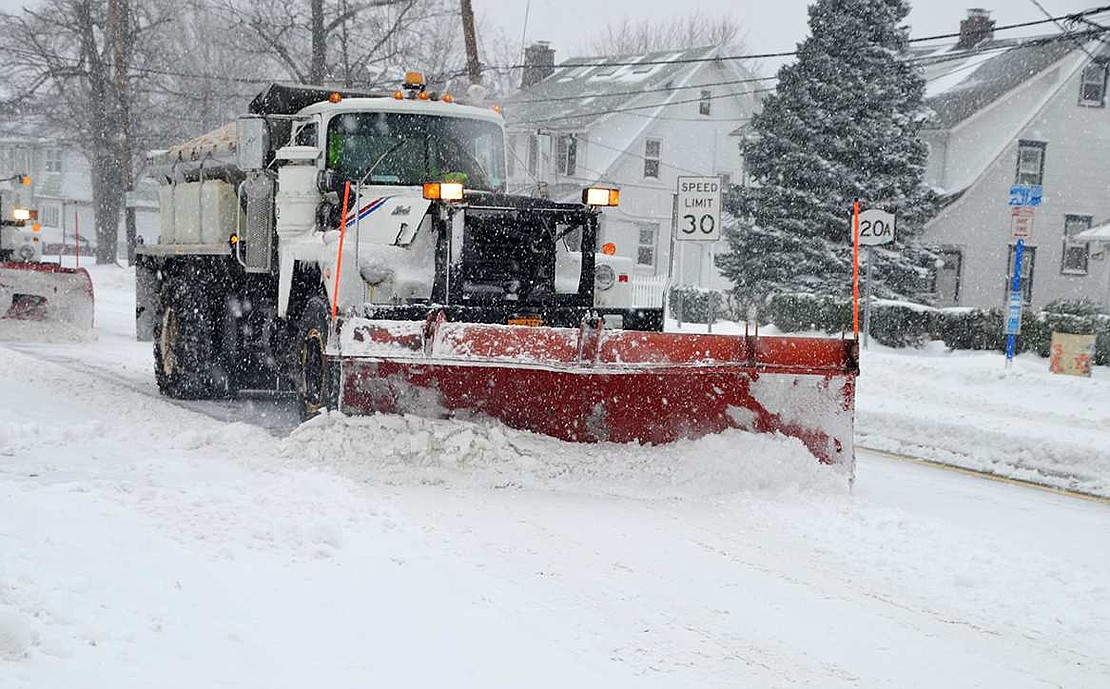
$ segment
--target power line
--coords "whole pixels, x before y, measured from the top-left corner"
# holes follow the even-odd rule
[[[798,56],[799,50],[756,54],[717,56],[693,58],[684,58],[669,60],[651,60],[621,61],[609,60],[598,62],[586,62],[570,60],[560,65],[560,67],[580,67],[660,65],[700,63],[722,61],[765,59]],[[994,27],[994,31],[1004,31],[1064,21],[1079,21],[1086,17],[1110,11],[1110,4],[1078,12],[1041,19]],[[961,32],[955,32],[908,39],[907,43],[918,43],[960,37]],[[517,69],[526,67],[525,63],[501,67],[501,69]]]
[[[585,97],[594,98],[606,98],[626,96],[636,96],[653,93],[661,93],[689,89],[714,87],[779,80],[777,75],[740,79],[689,85],[635,90],[615,91],[605,91],[596,93],[517,100],[509,99],[505,104],[509,106],[580,100]],[[963,50],[942,55],[925,55],[911,56],[905,59],[905,63],[914,65],[921,64],[937,65],[945,62],[962,60],[972,55],[980,55],[991,52],[1001,52],[1012,49],[1017,46],[1009,44],[1000,44],[971,50]],[[1026,40],[1017,47],[1030,47],[1058,41],[1074,41],[1080,38],[1096,36],[1100,31],[1090,29],[1081,31],[1071,31],[1057,35]],[[751,93],[761,93],[772,89],[758,89]],[[968,67],[962,66],[949,73],[955,73]]]
[[[147,66],[131,65],[128,73],[256,85],[263,85],[285,80],[271,77],[245,77],[199,73]],[[663,61],[614,62],[587,63],[583,62],[564,63],[561,67],[606,66],[624,66],[658,64],[682,64],[711,62],[721,60],[740,60],[795,56],[799,51],[784,51],[772,53],[680,59]],[[700,88],[777,80],[777,75],[724,81],[698,85],[592,94],[596,97],[615,97],[693,88]],[[1064,21],[1081,23],[1088,17],[1110,11],[1110,5],[1071,14],[995,27],[995,32]],[[912,64],[923,63],[936,64],[944,61],[961,59],[969,53],[980,54],[987,51],[1006,50],[1014,46],[1004,44],[940,56],[910,56],[905,61]],[[81,63],[74,58],[54,53],[46,53],[16,46],[6,48],[7,53],[33,58],[47,57],[63,62],[65,66],[77,69]],[[1091,37],[1103,34],[1105,29],[1092,28],[1088,30],[1072,32],[1025,41],[1021,45],[1035,45],[1058,40],[1075,40],[1081,37]],[[577,100],[582,96],[560,96],[550,98],[515,101],[516,104]],[[959,32],[908,39],[910,43],[915,43],[959,37]],[[516,69],[525,65],[502,67],[487,66],[491,69]],[[761,93],[772,89],[759,89],[748,93]]]

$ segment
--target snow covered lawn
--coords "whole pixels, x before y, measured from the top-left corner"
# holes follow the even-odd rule
[[[393,417],[320,418],[289,433],[287,411],[257,403],[178,405],[157,397],[149,371],[149,347],[130,340],[126,272],[97,268],[98,332],[94,341],[0,348],[0,689],[88,686],[116,688],[430,686],[475,687],[790,687],[1093,687],[1110,685],[1110,507],[860,453],[856,486],[816,466],[795,440],[735,433],[662,448],[571,445],[490,425]],[[969,456],[993,443],[969,432],[983,417],[1014,422],[1041,397],[1054,413],[1044,434],[1105,419],[1083,408],[1082,385],[1107,383],[1041,376],[1035,359],[996,376],[986,355],[867,352],[859,406],[863,439],[925,438],[944,422],[967,430]],[[1031,387],[1012,415],[987,403],[995,394]],[[956,407],[974,415],[962,427],[939,413]]]

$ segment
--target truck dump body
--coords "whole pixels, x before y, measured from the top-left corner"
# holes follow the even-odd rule
[[[339,367],[339,409],[345,413],[406,413],[435,417],[485,415],[515,427],[577,442],[632,442],[661,444],[731,429],[779,433],[799,439],[821,463],[853,466],[852,434],[856,364],[854,342],[830,339],[701,335],[448,323],[387,322],[356,319],[343,320],[329,353]]]

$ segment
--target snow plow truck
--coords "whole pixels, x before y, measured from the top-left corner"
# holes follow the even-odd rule
[[[419,74],[410,73],[397,92],[377,94],[274,84],[256,97],[238,121],[170,149],[151,162],[160,184],[161,238],[137,248],[137,333],[153,340],[155,377],[162,394],[178,398],[207,398],[260,389],[294,392],[304,416],[325,408],[351,414],[386,412],[438,417],[492,417],[507,425],[571,441],[663,443],[737,428],[797,437],[821,462],[851,466],[857,344],[848,340],[663,333],[663,305],[633,306],[621,261],[599,252],[604,209],[619,203],[619,189],[596,185],[583,190],[581,199],[558,201],[506,193],[504,125],[499,106],[464,103],[429,92]]]
[[[80,330],[92,329],[94,313],[93,287],[89,274],[82,268],[66,268],[56,264],[44,263],[42,257],[43,251],[36,211],[29,208],[21,188],[31,183],[26,175],[18,174],[0,181],[0,321],[38,321],[63,323]]]

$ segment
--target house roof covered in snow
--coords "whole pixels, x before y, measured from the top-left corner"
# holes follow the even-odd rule
[[[634,55],[571,58],[555,66],[552,74],[537,83],[516,92],[504,101],[508,124],[522,123],[559,129],[580,129],[644,94],[681,85],[681,81],[721,52],[719,47],[700,47],[691,49],[663,51]]]
[[[926,80],[925,103],[933,112],[926,126],[933,129],[945,129],[957,125],[1036,75],[1053,66],[1074,51],[1083,49],[1085,42],[1075,37],[1063,38],[1059,35],[1029,38],[985,41],[971,50],[956,50],[948,46],[939,49],[935,47],[914,48],[910,55],[923,69]],[[1100,47],[1102,54],[1110,56],[1106,47]]]

